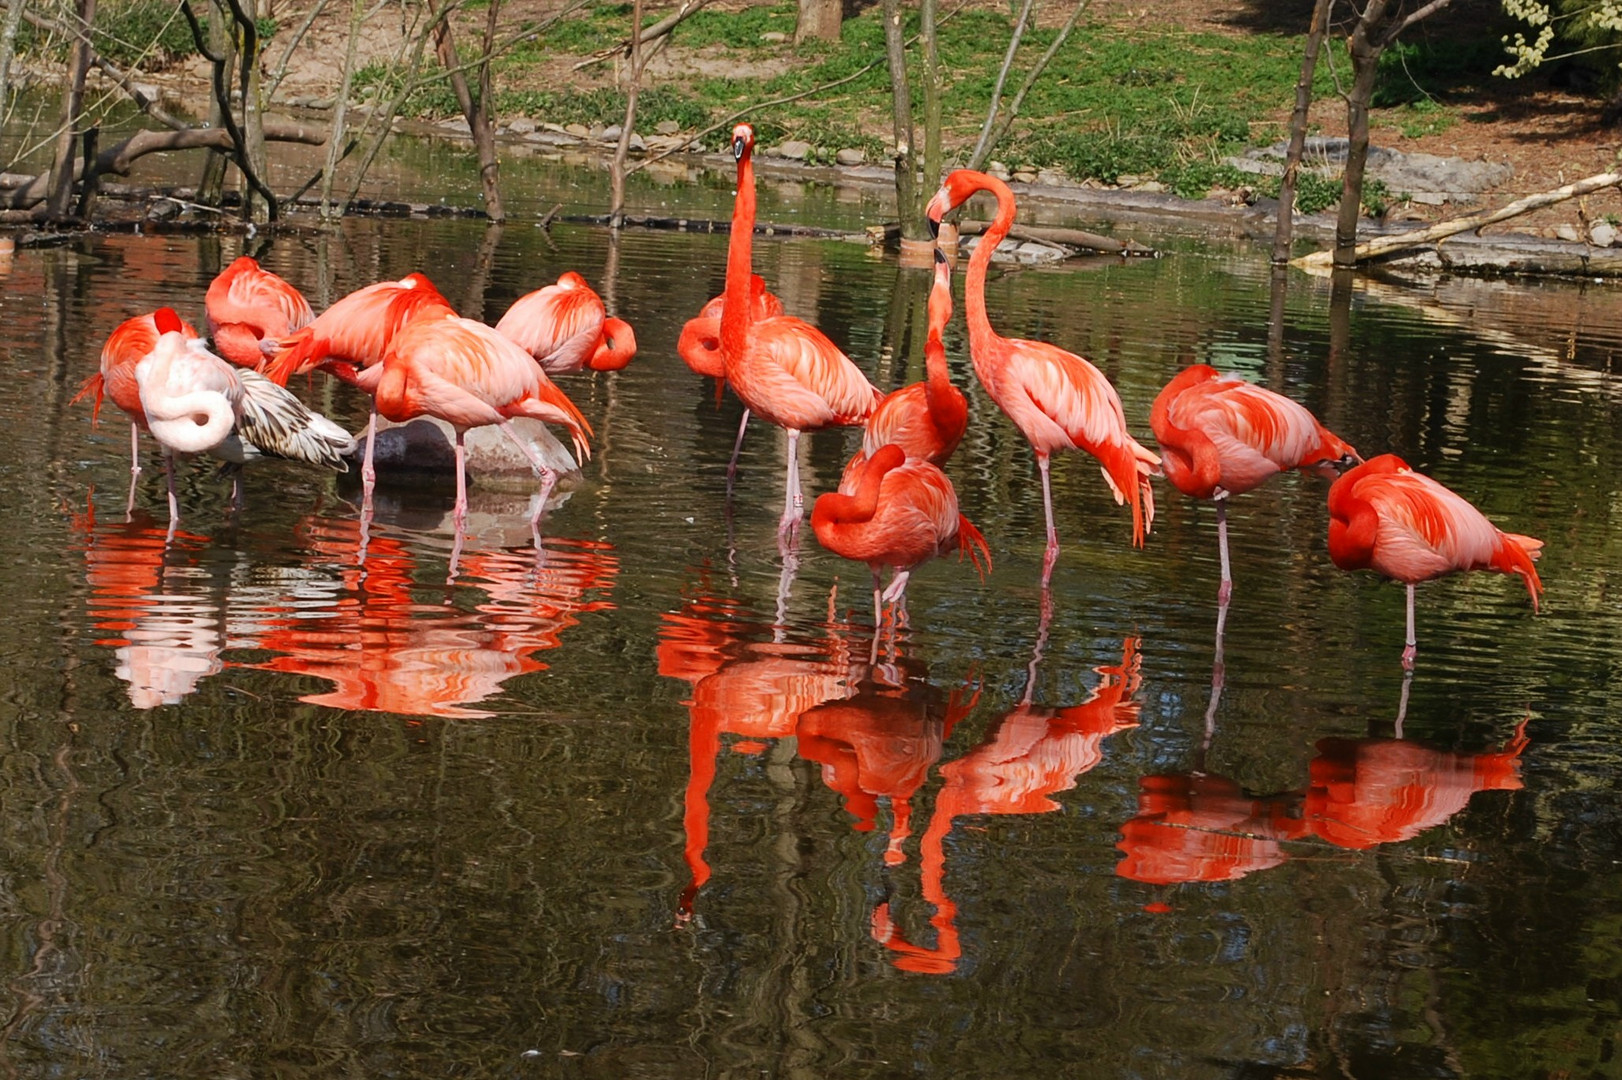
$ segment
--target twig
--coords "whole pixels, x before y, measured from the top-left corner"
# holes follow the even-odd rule
[[[989,148],[990,133],[997,116],[1000,99],[1005,82],[1010,71],[1032,8],[1033,0],[1024,0],[993,89],[987,116],[974,149],[969,159],[968,168],[978,169],[984,160]]]
[[[1088,0],[1077,0],[1071,15],[1048,48],[1031,69],[1003,116],[985,149],[987,156],[1006,135],[1019,115],[1023,102],[1029,91],[1067,39],[1088,4]]]

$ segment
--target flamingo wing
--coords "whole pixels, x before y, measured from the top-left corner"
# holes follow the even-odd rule
[[[805,430],[866,420],[883,397],[850,359],[816,328],[795,317],[781,316],[756,323],[752,329],[748,368],[772,391],[767,407],[757,410],[780,425]],[[773,419],[774,411],[785,419]],[[755,405],[747,395],[746,404]]]

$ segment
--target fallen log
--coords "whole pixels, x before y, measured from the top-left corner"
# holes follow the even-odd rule
[[[1498,210],[1482,212],[1438,223],[1422,229],[1374,238],[1356,246],[1353,251],[1353,263],[1362,263],[1437,242],[1460,233],[1479,230],[1488,225],[1507,220],[1552,205],[1614,186],[1622,185],[1622,173],[1608,171],[1550,191],[1534,194],[1508,204]],[[1326,272],[1333,266],[1334,252],[1329,250],[1309,254],[1293,260],[1291,264],[1307,270]]]
[[[1051,243],[1109,253],[1138,257],[1158,257],[1159,252],[1130,239],[1119,239],[1076,229],[1014,224],[1007,235],[1015,239]],[[958,229],[963,236],[980,235],[989,227],[989,223],[976,220],[960,220]]]

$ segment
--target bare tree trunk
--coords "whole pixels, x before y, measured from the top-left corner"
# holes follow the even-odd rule
[[[434,25],[432,14],[424,22],[413,26],[413,36],[402,45],[396,61],[404,56],[407,46],[412,52],[399,90],[380,112],[374,109],[369,115],[361,137],[376,121],[376,130],[355,174],[353,184],[337,212],[341,215],[349,203],[357,197],[365,176],[390,132],[393,120],[405,98],[418,87],[418,72],[422,64],[422,55]]]
[[[95,13],[96,0],[78,0],[76,16],[79,25],[70,48],[69,83],[64,92],[62,125],[58,135],[46,212],[53,218],[66,217],[73,185],[79,121],[82,109],[85,81],[91,57],[88,35]]]
[[[1023,0],[1013,32],[993,89],[990,106],[975,147],[970,157],[967,168],[980,169],[988,158],[991,147],[991,133],[996,121],[1002,92],[1013,63],[1033,6],[1033,0]]]
[[[348,105],[357,48],[358,37],[365,12],[367,0],[352,0],[351,18],[341,79],[334,105],[333,129],[329,139],[321,184],[319,215],[326,221],[337,216],[331,198],[336,170],[342,154]]]
[[[210,150],[206,155],[197,189],[196,202],[206,206],[218,206],[221,202],[229,157],[226,153]],[[225,0],[214,0],[214,13],[208,28],[210,46],[218,56],[222,56],[228,68],[235,62],[235,37],[231,32],[231,22]],[[223,127],[222,103],[216,99],[210,101],[209,126]]]
[[[1280,185],[1278,217],[1271,257],[1273,264],[1288,263],[1293,230],[1293,216],[1297,177],[1304,146],[1316,64],[1334,0],[1316,0],[1310,21],[1292,114],[1285,169]]]
[[[615,231],[622,227],[628,152],[635,121],[637,99],[642,70],[642,52],[641,31],[643,0],[634,0],[633,9],[626,110],[611,168],[611,192],[610,225]]]
[[[263,223],[273,218],[276,210],[268,190],[261,190],[267,171],[268,160],[266,156],[260,88],[260,60],[262,45],[258,32],[254,6],[245,9],[240,0],[227,0],[235,26],[239,49],[241,110],[242,153],[254,177],[260,178],[261,184],[245,182],[243,190],[243,216],[254,223]]]
[[[795,45],[811,39],[831,41],[839,41],[843,15],[842,0],[798,0],[798,16],[794,38]]]
[[[911,113],[910,89],[907,76],[901,5],[900,0],[883,0],[884,35],[891,78],[893,131],[894,141],[892,153],[897,206],[903,240],[923,240],[925,233],[916,188],[916,157],[913,145],[914,129]]]
[[[455,47],[447,10],[442,14],[434,30],[434,40],[436,55],[445,69],[463,115],[468,123],[480,167],[481,186],[489,216],[496,221],[505,220],[499,189],[499,163],[495,147],[491,103],[489,99],[489,53],[494,31],[494,20],[499,9],[499,0],[491,0],[485,38],[485,51],[477,66],[479,73],[480,95],[475,100],[470,89]]]
[[[1001,140],[1008,132],[1019,115],[1023,102],[1029,91],[1067,39],[1088,4],[1088,0],[1075,0],[1071,15],[1042,56],[1027,75],[1020,88],[1006,109],[1000,111],[1000,116],[986,143],[982,161],[990,155]]]
[[[937,0],[920,0],[920,28],[918,39],[922,61],[924,143],[922,189],[926,196],[932,194],[940,184],[943,170],[943,156],[941,142],[942,112],[941,87],[941,67],[938,53],[936,24]]]
[[[4,26],[0,30],[0,121],[7,115],[10,89],[10,71],[15,53],[15,41],[22,17],[25,0],[9,0]]]

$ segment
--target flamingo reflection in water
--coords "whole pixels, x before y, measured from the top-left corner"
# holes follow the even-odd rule
[[[73,525],[83,544],[89,610],[95,630],[114,635],[97,639],[95,644],[113,647],[117,660],[116,675],[127,684],[131,706],[142,710],[178,704],[195,691],[201,680],[224,669],[221,654],[226,642],[226,619],[222,600],[217,599],[197,556],[209,543],[205,538],[159,526],[147,515],[137,511],[130,521],[111,525],[96,523],[93,506],[84,515],[74,515]]]
[[[1033,704],[1037,667],[1041,660],[1051,608],[1046,607],[1021,702],[993,726],[979,745],[938,769],[944,779],[928,825],[920,841],[921,893],[936,909],[930,921],[937,935],[933,948],[909,942],[894,921],[888,901],[877,905],[871,918],[872,937],[896,954],[892,962],[901,970],[928,973],[950,973],[961,957],[961,943],[955,924],[956,907],[945,890],[946,840],[958,818],[974,815],[1041,814],[1061,809],[1050,796],[1074,787],[1081,776],[1102,762],[1104,738],[1136,725],[1140,706],[1133,698],[1140,683],[1138,639],[1127,638],[1119,665],[1099,667],[1100,681],[1087,700],[1077,705],[1057,707]]]
[[[1245,794],[1237,783],[1222,776],[1198,772],[1156,775],[1139,778],[1138,814],[1124,824],[1118,848],[1126,855],[1116,866],[1118,876],[1150,884],[1233,881],[1254,872],[1280,865],[1288,858],[1281,842],[1305,838],[1309,829],[1300,814],[1301,800],[1298,792],[1259,798]]]
[[[391,536],[373,537],[364,569],[350,561],[361,525],[353,520],[314,518],[301,522],[297,533],[316,561],[342,568],[327,604],[284,602],[259,610],[256,636],[260,647],[283,654],[253,666],[270,671],[313,676],[335,683],[332,691],[303,695],[301,701],[335,708],[461,719],[487,717],[491,712],[468,708],[497,694],[509,679],[548,667],[535,654],[560,647],[562,632],[578,623],[580,615],[605,609],[619,565],[608,544],[551,540],[544,562],[525,552],[476,551],[465,556],[465,581],[485,592],[487,599],[467,610],[417,599],[425,586],[415,579],[416,558],[405,544]]]
[[[819,704],[852,696],[854,667],[843,641],[834,636],[823,642],[784,641],[780,629],[757,622],[731,601],[701,593],[685,602],[680,612],[662,614],[657,653],[660,674],[689,682],[692,689],[684,704],[689,708],[689,777],[684,800],[685,857],[691,876],[678,901],[678,919],[690,919],[696,894],[712,877],[705,855],[709,840],[710,798],[724,737],[735,736],[730,749],[736,754],[759,755],[768,749],[769,741],[795,736],[801,715]]]

